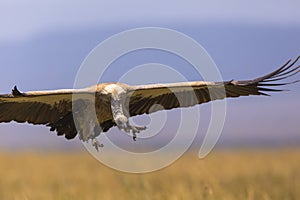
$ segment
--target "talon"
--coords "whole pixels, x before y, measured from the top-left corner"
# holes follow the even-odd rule
[[[99,142],[97,139],[93,138],[92,141],[92,146],[94,146],[98,153],[99,149],[100,146],[102,148],[104,145],[100,143]]]
[[[146,126],[141,127],[137,126],[130,126],[130,127],[132,131],[133,136],[133,140],[136,141],[136,133],[141,133],[139,132],[146,129]]]
[[[138,126],[134,126],[130,125],[129,120],[128,122],[128,118],[123,115],[124,116],[118,116],[115,121],[119,129],[119,130],[123,130],[127,133],[132,133],[133,140],[136,141],[137,135],[136,137],[136,133],[140,133],[139,132],[146,129],[146,126],[141,126],[143,127]]]
[[[136,135],[134,131],[133,134],[133,141],[136,141]]]

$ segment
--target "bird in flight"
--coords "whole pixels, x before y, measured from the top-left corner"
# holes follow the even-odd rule
[[[300,58],[300,55],[295,61],[290,60],[273,72],[261,77],[251,80],[238,81],[234,80],[223,82],[208,82],[204,81],[171,83],[167,84],[155,84],[131,86],[123,83],[104,83],[95,85],[82,89],[68,89],[41,91],[20,92],[15,85],[11,93],[0,95],[0,122],[8,122],[15,121],[21,123],[27,122],[31,124],[45,125],[50,127],[50,131],[56,131],[58,135],[63,135],[68,139],[73,139],[78,133],[80,139],[86,142],[91,141],[96,150],[103,145],[97,141],[96,137],[102,132],[106,132],[116,125],[119,129],[132,134],[134,141],[136,138],[136,134],[147,128],[130,124],[128,119],[133,116],[152,113],[161,110],[167,110],[182,107],[187,107],[229,97],[236,97],[254,95],[265,95],[269,96],[268,92],[278,92],[283,90],[274,87],[276,87],[298,82],[299,81],[287,82],[284,83],[276,82],[292,76],[298,73],[300,66],[294,66]]]

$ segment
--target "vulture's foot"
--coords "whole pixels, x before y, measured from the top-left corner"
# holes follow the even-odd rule
[[[135,142],[136,138],[136,133],[140,133],[139,132],[146,129],[146,126],[136,126],[130,125],[130,124],[127,117],[123,116],[116,118],[116,123],[118,127],[120,130],[124,130],[125,132],[129,133],[131,132],[133,136],[133,139]]]
[[[135,126],[129,125],[130,128],[129,131],[125,131],[128,132],[130,132],[131,129],[133,136],[133,140],[136,141],[136,133],[140,133],[139,132],[146,129],[146,126],[141,126],[143,127],[139,126]]]
[[[136,141],[136,136],[137,138],[136,134],[139,133],[141,133],[139,132],[146,129],[146,126],[136,126],[130,125],[128,122],[125,129],[124,127],[124,131],[128,133],[132,132],[133,140]]]
[[[104,145],[100,143],[99,142],[96,138],[93,138],[92,141],[93,148],[94,146],[96,150],[99,151],[99,147],[101,147],[101,149]]]

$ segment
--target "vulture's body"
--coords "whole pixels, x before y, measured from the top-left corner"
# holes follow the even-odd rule
[[[144,114],[148,114],[159,110],[193,106],[199,104],[228,97],[234,97],[254,95],[267,95],[268,92],[283,91],[273,88],[273,87],[289,84],[287,83],[274,83],[274,81],[279,81],[299,73],[299,66],[293,67],[300,57],[294,61],[290,61],[275,71],[267,75],[252,80],[242,81],[214,82],[188,82],[165,84],[158,84],[131,86],[121,83],[105,83],[96,85],[83,89],[72,89],[45,91],[37,91],[21,93],[15,86],[11,94],[0,95],[0,122],[6,122],[15,121],[20,123],[25,122],[33,124],[43,124],[50,127],[50,131],[56,131],[58,135],[64,135],[68,140],[73,138],[79,133],[80,140],[87,141],[91,139],[96,149],[101,146],[95,138],[102,132],[108,131],[111,127],[116,126],[120,129],[133,134],[134,140],[137,133],[146,128],[129,125],[128,117]]]

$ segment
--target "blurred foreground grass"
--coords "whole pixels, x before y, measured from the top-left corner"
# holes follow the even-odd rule
[[[170,166],[157,172],[145,174],[127,174],[113,170],[101,164],[86,152],[28,153],[0,153],[0,199],[42,199],[46,200],[51,199],[75,199],[175,199],[266,199],[300,199],[300,149],[288,150],[277,149],[279,150],[216,150],[204,159],[199,160],[196,152],[188,153]]]

